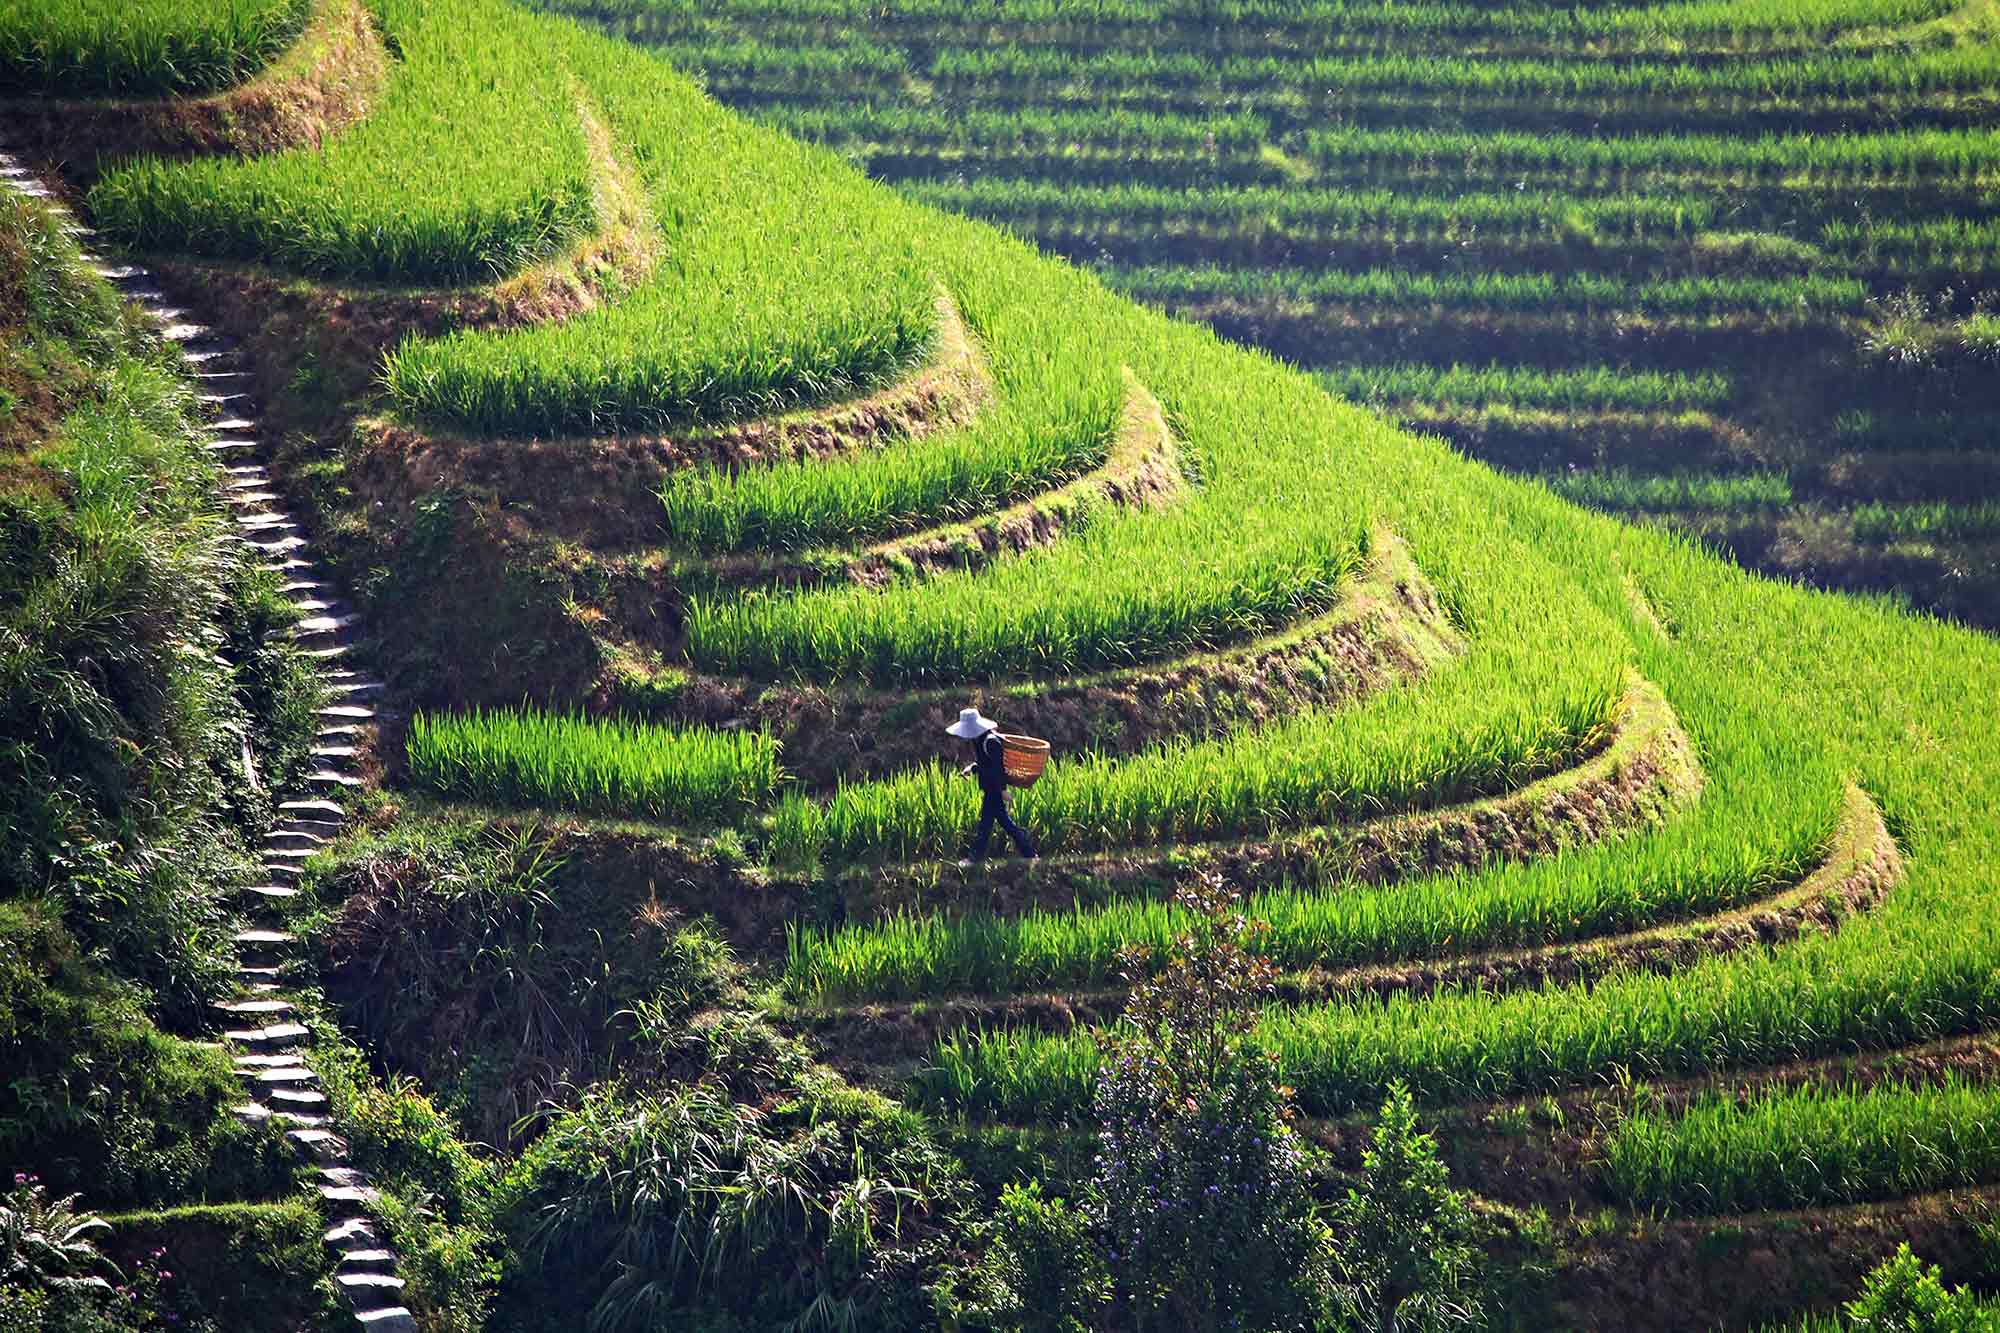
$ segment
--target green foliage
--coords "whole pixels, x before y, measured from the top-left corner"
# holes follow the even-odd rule
[[[1464,1199],[1449,1187],[1447,1173],[1431,1136],[1419,1130],[1409,1089],[1392,1085],[1377,1118],[1371,1147],[1364,1153],[1360,1183],[1349,1190],[1332,1217],[1337,1278],[1335,1301],[1342,1321],[1356,1330],[1421,1330],[1427,1333],[1483,1327],[1478,1285],[1480,1254],[1475,1246],[1472,1219]]]
[[[1219,741],[1170,741],[1131,758],[1057,759],[1037,785],[1018,794],[1015,809],[1050,853],[1242,836],[1396,810],[1421,809],[1503,790],[1571,763],[1603,736],[1618,695],[1611,680],[1597,693],[1562,691],[1525,673],[1517,695],[1494,701],[1506,712],[1469,709],[1465,701],[1431,692],[1393,691],[1358,713],[1337,718],[1315,710]],[[977,791],[941,765],[928,765],[904,776],[842,787],[827,801],[790,797],[776,811],[772,853],[780,862],[803,863],[816,856],[916,856],[944,853],[977,813]]]
[[[927,1139],[920,1122],[865,1094],[808,1089],[767,1111],[736,1101],[703,1080],[653,1092],[607,1086],[587,1092],[575,1109],[555,1118],[508,1176],[503,1211],[514,1257],[501,1300],[526,1328],[573,1328],[581,1310],[592,1333],[653,1327],[690,1319],[739,1319],[748,1327],[895,1328],[908,1318],[921,1246],[961,1191],[951,1164]]]
[[[966,1310],[957,1312],[958,1326],[1003,1329],[1013,1333],[1090,1333],[1111,1297],[1111,1282],[1086,1212],[1058,1196],[1045,1193],[1039,1179],[1004,1187],[988,1229],[988,1245],[974,1280],[979,1295]]]
[[[700,727],[678,728],[614,718],[595,720],[528,709],[443,716],[419,713],[412,721],[407,740],[408,770],[412,782],[460,798],[682,820],[726,820],[754,809],[774,795],[780,778],[777,744],[764,732],[716,732]]]
[[[1291,1089],[1281,1086],[1274,1062],[1249,1036],[1256,1008],[1272,993],[1274,974],[1249,945],[1260,927],[1237,912],[1229,894],[1213,882],[1182,889],[1176,899],[1195,923],[1156,971],[1139,953],[1131,957],[1133,990],[1122,1022],[1112,1035],[1094,1097],[1100,1140],[1095,1182],[1100,1235],[1122,1310],[1139,1329],[1301,1329],[1318,1326],[1326,1310],[1328,1234],[1309,1191],[1307,1150],[1291,1124]]]
[[[281,1190],[290,1179],[291,1162],[275,1130],[241,1127],[222,1113],[241,1097],[226,1057],[160,1033],[149,1020],[133,987],[113,981],[81,958],[75,943],[41,906],[0,902],[0,1046],[9,1052],[7,1081],[0,1085],[0,1156],[10,1162],[35,1164],[38,1174],[57,1192],[85,1191],[100,1205],[156,1203],[204,1190],[224,1197]]]
[[[937,441],[903,442],[840,461],[787,463],[735,472],[710,466],[675,475],[661,494],[671,541],[704,550],[784,549],[849,542],[942,521],[973,517],[1059,485],[1105,461],[1119,406],[1100,383],[1085,398],[1052,409],[1050,398],[1073,385],[1050,385],[1048,394],[1034,395],[1029,414],[991,419]]]
[[[2000,1328],[2000,1311],[1981,1303],[1965,1288],[1947,1289],[1934,1265],[1927,1269],[1904,1242],[1892,1257],[1870,1273],[1859,1296],[1845,1308],[1852,1328],[1870,1333],[1989,1333]]]
[[[0,16],[0,95],[47,94],[74,97],[198,94],[228,88],[257,72],[297,38],[313,10],[313,0],[233,0],[198,4],[188,0],[140,0],[139,4],[103,0],[20,0]]]
[[[89,1285],[103,1262],[98,1237],[111,1229],[102,1216],[77,1206],[79,1194],[53,1199],[35,1177],[16,1172],[11,1187],[0,1198],[0,1283],[51,1288]]]
[[[260,262],[298,272],[355,279],[458,283],[503,274],[555,252],[596,224],[592,171],[577,100],[561,66],[547,60],[545,43],[476,0],[380,0],[381,25],[403,60],[382,101],[365,120],[324,144],[247,160],[213,156],[178,163],[149,158],[111,169],[90,191],[90,209],[99,227],[133,247]]]
[[[1616,1194],[1637,1206],[1701,1213],[1816,1206],[1889,1198],[2000,1180],[2000,1092],[1951,1078],[1939,1086],[1882,1085],[1870,1088],[1808,1087],[1747,1097],[1708,1096],[1675,1115],[1647,1111],[1626,1117],[1605,1144],[1604,1173]]]
[[[1574,472],[1549,478],[1551,489],[1569,499],[1606,510],[1651,513],[1698,510],[1707,513],[1733,513],[1776,510],[1788,507],[1794,499],[1791,481],[1784,474],[1762,473],[1717,475],[1701,474],[1639,475],[1616,469]]]
[[[1724,407],[1735,393],[1729,375],[1719,372],[1637,371],[1607,366],[1578,367],[1557,371],[1499,363],[1480,366],[1434,367],[1417,362],[1375,367],[1351,367],[1319,373],[1318,380],[1331,392],[1361,403],[1410,402],[1462,405],[1509,404],[1517,407],[1586,410],[1660,411]]]

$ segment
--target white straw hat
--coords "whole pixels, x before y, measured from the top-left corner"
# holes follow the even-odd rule
[[[946,728],[949,735],[965,739],[974,739],[986,733],[997,729],[997,724],[982,715],[977,708],[967,708],[962,710],[958,721]]]

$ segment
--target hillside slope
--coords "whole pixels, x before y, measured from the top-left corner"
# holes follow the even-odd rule
[[[1843,1146],[1861,1132],[1796,1089],[1882,1083],[1862,1103],[1922,1139],[1926,1091],[1996,1105],[1991,1028],[2000,1015],[1998,644],[1932,619],[1753,577],[1676,536],[1622,524],[1409,434],[1268,357],[1152,311],[985,225],[903,200],[833,157],[736,118],[656,59],[570,24],[475,0],[380,0],[371,10],[397,60],[374,114],[321,151],[107,163],[82,196],[94,219],[251,348],[275,474],[298,493],[369,626],[361,646],[427,717],[371,736],[372,814],[307,865],[295,928],[313,938],[330,1011],[445,1110],[376,1111],[371,1131],[406,1156],[405,1237],[429,1234],[429,1311],[500,1273],[493,1318],[526,1329],[572,1324],[583,1301],[614,1326],[651,1300],[766,1327],[829,1306],[877,1328],[935,1322],[917,1290],[954,1236],[973,1186],[1074,1170],[1102,1029],[1124,1002],[1108,962],[1120,946],[1172,937],[1171,887],[1206,871],[1251,892],[1285,983],[1259,1028],[1324,1140],[1351,1156],[1354,1115],[1402,1080],[1447,1131],[1462,1180],[1506,1210],[1548,1207],[1566,1258],[1557,1304],[1519,1317],[1577,1327],[1735,1325],[1827,1305],[1903,1236],[1963,1264],[1996,1157],[1939,1147],[1921,1172]],[[768,1133],[810,1171],[820,1210],[742,1243],[788,1281],[754,1293],[713,1287],[646,1175],[692,1132],[725,1174]],[[977,800],[940,760],[941,728],[968,702],[1061,748],[1017,807],[1051,854],[1034,866],[948,867]],[[837,1260],[826,1227],[869,1178],[864,1160],[883,1162],[870,1242]],[[1773,1127],[1843,1171],[1753,1174]],[[523,698],[579,719],[512,715]]]

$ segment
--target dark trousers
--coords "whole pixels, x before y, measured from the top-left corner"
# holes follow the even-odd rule
[[[976,861],[984,859],[995,824],[1007,833],[1022,856],[1033,857],[1037,855],[1034,844],[1026,833],[1009,815],[1003,790],[984,790],[979,822],[966,854],[967,858]]]

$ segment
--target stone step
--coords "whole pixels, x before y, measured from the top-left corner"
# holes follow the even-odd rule
[[[211,1007],[221,1012],[237,1015],[276,1015],[290,1013],[295,1007],[290,1001],[258,999],[254,1000],[230,1000],[213,1002]]]
[[[289,1054],[280,1052],[262,1053],[233,1054],[231,1063],[238,1073],[255,1073],[271,1070],[283,1070],[303,1068],[302,1057],[297,1054]]]
[[[282,828],[277,828],[265,836],[266,847],[281,843],[290,846],[318,846],[326,843],[326,838],[311,832]]]
[[[379,1247],[382,1238],[375,1225],[367,1218],[349,1218],[329,1228],[323,1235],[323,1241],[328,1247],[350,1253]]]
[[[311,757],[324,760],[350,759],[360,756],[361,748],[350,744],[320,744],[313,747],[309,752]]]
[[[357,623],[358,617],[352,614],[311,615],[296,623],[292,628],[295,635],[303,635],[317,633],[330,633],[343,630]]]
[[[296,609],[309,615],[335,611],[340,603],[316,596],[292,596],[289,603]],[[319,590],[319,584],[308,585],[315,590]]]
[[[329,704],[316,710],[318,717],[360,722],[372,720],[378,716],[373,709],[362,705],[344,704]]]
[[[416,1333],[417,1325],[410,1311],[400,1306],[386,1306],[374,1309],[354,1311],[355,1317],[366,1333]]]
[[[380,694],[386,688],[380,681],[364,680],[331,681],[328,686],[329,692],[349,699]]]
[[[253,1081],[259,1086],[272,1089],[283,1088],[305,1089],[318,1087],[318,1077],[312,1070],[302,1065],[255,1069],[246,1068],[237,1070],[239,1076]]]
[[[269,1090],[268,1100],[274,1110],[292,1110],[309,1107],[324,1107],[328,1099],[323,1092],[305,1087],[279,1087]]]
[[[242,506],[265,505],[280,500],[281,496],[267,490],[248,489],[262,483],[251,482],[241,487],[225,487],[226,493],[225,498],[229,504]]]
[[[190,322],[179,321],[165,323],[159,331],[161,337],[169,341],[184,343],[196,343],[209,337],[213,332],[208,326]],[[146,312],[163,321],[174,321],[176,316],[185,315],[185,311],[175,307],[155,307]]]
[[[256,432],[258,424],[254,419],[236,416],[216,420],[208,423],[208,429],[220,433]]]
[[[97,276],[112,282],[120,282],[146,277],[146,270],[127,264],[93,266]]]
[[[368,1186],[344,1186],[322,1185],[317,1188],[320,1195],[325,1201],[332,1203],[344,1203],[364,1206],[375,1203],[380,1196],[378,1191]]]
[[[285,1135],[286,1139],[315,1161],[323,1163],[345,1160],[348,1149],[346,1141],[329,1129],[289,1129]]]
[[[228,440],[213,440],[205,443],[202,447],[208,452],[219,455],[235,455],[257,448],[257,442],[250,440],[232,439]]]
[[[346,657],[352,651],[350,645],[338,644],[338,645],[300,650],[301,656],[324,662]]]
[[[252,946],[272,948],[294,944],[298,937],[286,931],[259,928],[238,931],[231,938],[238,946]]]
[[[299,896],[299,889],[277,884],[255,884],[242,887],[241,892],[244,896],[265,903],[272,904]]]
[[[283,970],[277,967],[261,966],[238,966],[235,971],[238,978],[246,982],[276,981],[280,976]]]
[[[315,733],[315,739],[334,744],[346,743],[347,739],[363,735],[368,729],[362,725],[351,723],[320,726]]]
[[[380,1272],[392,1271],[397,1262],[397,1255],[387,1248],[371,1247],[350,1250],[344,1253],[338,1262],[337,1269],[344,1272],[375,1271]]]
[[[348,1272],[335,1274],[335,1282],[342,1295],[355,1304],[373,1306],[383,1304],[399,1295],[405,1284],[404,1280],[387,1273],[369,1272]]]
[[[263,850],[266,867],[293,868],[292,863],[302,861],[318,854],[318,847],[266,846]]]
[[[235,523],[242,530],[259,534],[271,532],[299,532],[298,524],[288,515],[280,511],[263,510],[235,515]]]
[[[296,879],[300,873],[299,867],[286,861],[266,859],[261,867],[265,873],[279,882]]]
[[[328,788],[352,788],[364,785],[363,779],[328,769],[320,769],[306,775],[302,781],[312,786]]]
[[[305,1025],[294,1023],[281,1023],[258,1028],[227,1030],[222,1035],[223,1042],[248,1047],[259,1048],[296,1041],[309,1035],[309,1030]]]
[[[316,837],[324,841],[336,835],[344,825],[343,821],[323,819],[294,819],[285,821],[279,825],[279,830],[285,832],[296,832]]]
[[[303,799],[280,802],[278,810],[296,818],[343,820],[346,812],[342,806],[323,799]]]

